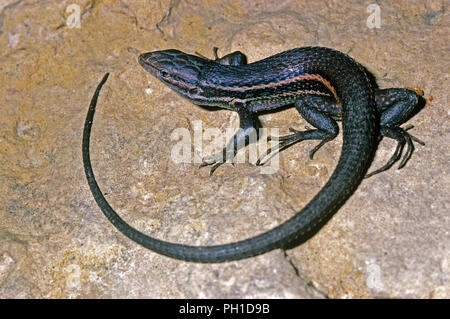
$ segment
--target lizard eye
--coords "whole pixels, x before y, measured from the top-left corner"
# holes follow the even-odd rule
[[[169,75],[169,73],[165,71],[160,71],[160,76],[163,78],[167,78]]]
[[[189,90],[189,94],[194,95],[198,93],[198,88],[194,88]]]

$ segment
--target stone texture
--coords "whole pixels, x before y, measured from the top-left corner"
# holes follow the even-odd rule
[[[449,14],[447,1],[383,1],[381,5],[381,28],[367,29],[367,3],[359,1],[77,1],[81,12],[80,28],[69,28],[65,23],[71,13],[66,11],[73,1],[0,1],[0,191],[3,199],[0,204],[0,298],[224,298],[371,298],[375,297],[414,298],[450,298],[449,148],[448,76],[449,62]],[[102,75],[107,71],[112,73],[101,95],[93,131],[91,152],[98,181],[113,207],[134,226],[156,237],[176,242],[195,244],[223,243],[246,238],[276,226],[302,208],[323,185],[333,170],[340,152],[341,138],[320,150],[313,161],[307,155],[314,143],[301,143],[283,152],[280,159],[280,170],[274,175],[261,175],[258,169],[247,164],[223,165],[211,178],[207,169],[194,164],[175,164],[170,160],[171,134],[177,127],[191,130],[196,120],[201,120],[204,127],[218,127],[223,130],[238,124],[236,115],[224,110],[211,112],[185,101],[143,71],[136,61],[138,53],[160,49],[175,48],[212,57],[212,46],[220,47],[219,55],[240,49],[253,61],[287,49],[306,45],[323,45],[347,52],[374,74],[380,87],[422,87],[428,100],[427,106],[408,123],[416,126],[411,132],[426,142],[426,146],[419,145],[404,170],[394,169],[366,180],[338,213],[307,243],[285,252],[278,250],[247,260],[214,265],[188,263],[163,257],[145,249],[125,238],[110,225],[94,202],[86,182],[81,162],[81,134],[88,103]],[[265,126],[282,128],[281,134],[289,127],[303,128],[305,123],[294,109],[260,116]],[[382,141],[373,167],[380,166],[391,154],[395,145],[390,141]]]

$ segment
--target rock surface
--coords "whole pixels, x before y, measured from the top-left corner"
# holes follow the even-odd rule
[[[450,298],[449,107],[449,11],[446,1],[383,1],[380,9],[381,27],[369,29],[366,22],[372,13],[365,11],[369,3],[358,1],[137,1],[79,1],[75,1],[0,0],[0,189],[0,298],[323,298]],[[280,154],[280,170],[268,176],[249,164],[223,165],[210,178],[208,168],[198,168],[198,164],[176,164],[171,160],[172,132],[179,127],[191,131],[198,119],[206,127],[230,128],[239,125],[236,115],[224,110],[209,111],[186,102],[148,74],[137,64],[138,53],[171,48],[212,57],[212,46],[220,47],[219,56],[237,50],[247,53],[251,62],[287,49],[309,45],[328,46],[350,54],[376,77],[379,87],[422,87],[428,101],[426,107],[407,123],[416,126],[411,132],[427,143],[419,146],[403,170],[392,169],[364,181],[347,203],[309,242],[284,252],[279,250],[241,261],[209,265],[181,262],[150,252],[127,239],[111,226],[95,203],[86,183],[81,158],[81,133],[89,101],[104,72],[112,72],[100,98],[93,131],[91,153],[97,179],[112,206],[131,224],[153,236],[174,242],[209,245],[247,238],[276,226],[302,208],[328,179],[340,154],[341,137],[321,149],[311,161],[307,155],[314,143],[302,142]],[[293,108],[259,117],[266,127],[279,127],[282,134],[290,127],[303,128],[306,124]],[[389,159],[395,144],[385,139],[379,147],[373,168]]]

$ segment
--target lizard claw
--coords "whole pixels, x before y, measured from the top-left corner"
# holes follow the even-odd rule
[[[211,166],[210,175],[213,175],[214,171],[220,166],[225,163],[225,158],[226,154],[224,151],[220,151],[213,155],[203,157],[202,160],[202,164],[201,162],[200,167]]]
[[[404,128],[399,127],[391,128],[382,128],[382,133],[384,134],[379,137],[385,136],[393,139],[397,141],[397,146],[393,154],[387,163],[380,168],[370,173],[366,174],[364,178],[367,178],[374,175],[382,172],[390,168],[393,164],[401,159],[398,169],[400,169],[404,167],[406,163],[410,158],[414,150],[414,146],[413,141],[425,146],[425,143],[419,139],[406,132],[414,127],[411,125],[409,125]],[[401,158],[403,150],[406,145],[406,150],[404,155],[402,159]]]

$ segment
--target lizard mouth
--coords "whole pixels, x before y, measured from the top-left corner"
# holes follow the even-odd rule
[[[154,59],[152,52],[147,52],[149,53],[146,53],[139,55],[138,60],[139,64],[147,71],[153,75],[157,75],[158,71],[159,71],[157,67],[156,66],[156,59]]]

